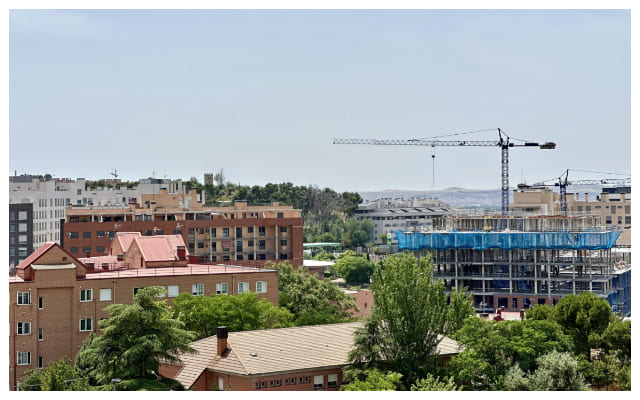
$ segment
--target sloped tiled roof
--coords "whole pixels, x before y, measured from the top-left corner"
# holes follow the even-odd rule
[[[274,374],[299,370],[312,369],[346,365],[349,351],[353,348],[353,336],[355,329],[361,326],[361,322],[346,323],[238,332],[229,332],[227,346],[230,350],[225,357],[217,357],[217,340],[216,335],[191,344],[200,353],[195,355],[185,354],[181,356],[183,368],[175,378],[186,388],[190,388],[205,369],[226,373],[246,376],[251,375]],[[455,354],[460,351],[457,342],[445,336],[438,347],[439,354]]]
[[[146,262],[177,260],[177,254],[176,252],[177,246],[185,246],[183,239],[180,235],[160,235],[156,236],[137,237],[133,239],[137,244]]]
[[[60,246],[54,242],[46,242],[38,249],[21,262],[17,267],[17,269],[23,269],[27,267],[35,262],[43,255],[48,252],[51,248]]]
[[[140,232],[117,232],[115,235],[114,239],[118,241],[119,242],[123,252],[125,253],[128,251],[129,247],[136,237],[140,237],[142,236]]]

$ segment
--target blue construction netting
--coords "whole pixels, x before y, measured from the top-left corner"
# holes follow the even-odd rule
[[[414,250],[431,249],[443,250],[448,249],[474,249],[478,250],[491,249],[546,249],[589,250],[610,249],[620,235],[621,231],[589,232],[574,233],[568,232],[461,232],[453,231],[445,233],[421,233],[417,232],[407,233],[397,230],[395,233],[398,240],[400,249]]]

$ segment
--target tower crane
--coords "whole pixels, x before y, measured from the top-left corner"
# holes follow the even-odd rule
[[[561,212],[566,215],[567,213],[567,205],[566,190],[568,185],[575,184],[589,185],[600,184],[604,185],[611,184],[630,184],[632,180],[628,177],[626,178],[604,179],[580,180],[569,181],[568,176],[570,169],[567,169],[558,179],[558,181],[553,184],[547,184],[546,181],[534,184],[529,187],[536,189],[547,187],[559,187],[560,195]]]
[[[555,149],[556,144],[552,142],[539,143],[526,141],[522,144],[517,144],[512,142],[510,137],[505,134],[500,128],[496,128],[499,136],[498,140],[430,140],[429,138],[423,139],[333,139],[333,144],[356,144],[379,145],[429,146],[496,146],[501,148],[502,156],[502,214],[507,215],[509,207],[509,171],[508,150],[512,147],[537,147],[541,149]]]

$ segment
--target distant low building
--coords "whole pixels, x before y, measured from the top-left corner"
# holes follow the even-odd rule
[[[358,205],[353,217],[358,220],[368,220],[372,222],[373,228],[371,234],[375,243],[388,244],[397,244],[398,242],[394,232],[398,230],[406,231],[410,230],[423,231],[428,231],[432,230],[433,224],[433,219],[451,214],[454,212],[447,204],[437,199],[392,199],[384,198]],[[382,243],[380,237],[385,234],[388,239],[386,243]]]

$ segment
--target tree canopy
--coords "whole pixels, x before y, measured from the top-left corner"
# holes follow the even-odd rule
[[[173,317],[185,323],[186,328],[197,333],[199,338],[208,337],[214,335],[218,326],[227,326],[230,331],[240,331],[287,327],[292,326],[293,316],[286,308],[276,306],[265,300],[259,300],[256,292],[246,292],[241,294],[233,295],[194,296],[189,293],[182,293],[174,300],[172,308]]]
[[[302,268],[298,270],[294,269],[289,263],[284,262],[276,265],[279,275],[279,305],[286,308],[294,315],[293,325],[298,326],[337,323],[351,320],[350,310],[358,310],[354,299],[342,291],[327,279],[321,281],[315,276],[310,274]]]
[[[170,317],[170,310],[165,300],[158,300],[158,296],[165,290],[157,286],[138,290],[133,305],[113,304],[106,309],[112,316],[99,322],[102,332],[101,336],[90,335],[86,340],[76,356],[76,366],[87,375],[102,383],[108,382],[114,378],[126,379],[148,377],[151,371],[158,371],[159,359],[178,363],[177,352],[195,352],[189,345],[196,337],[196,333],[185,330],[183,322]]]

